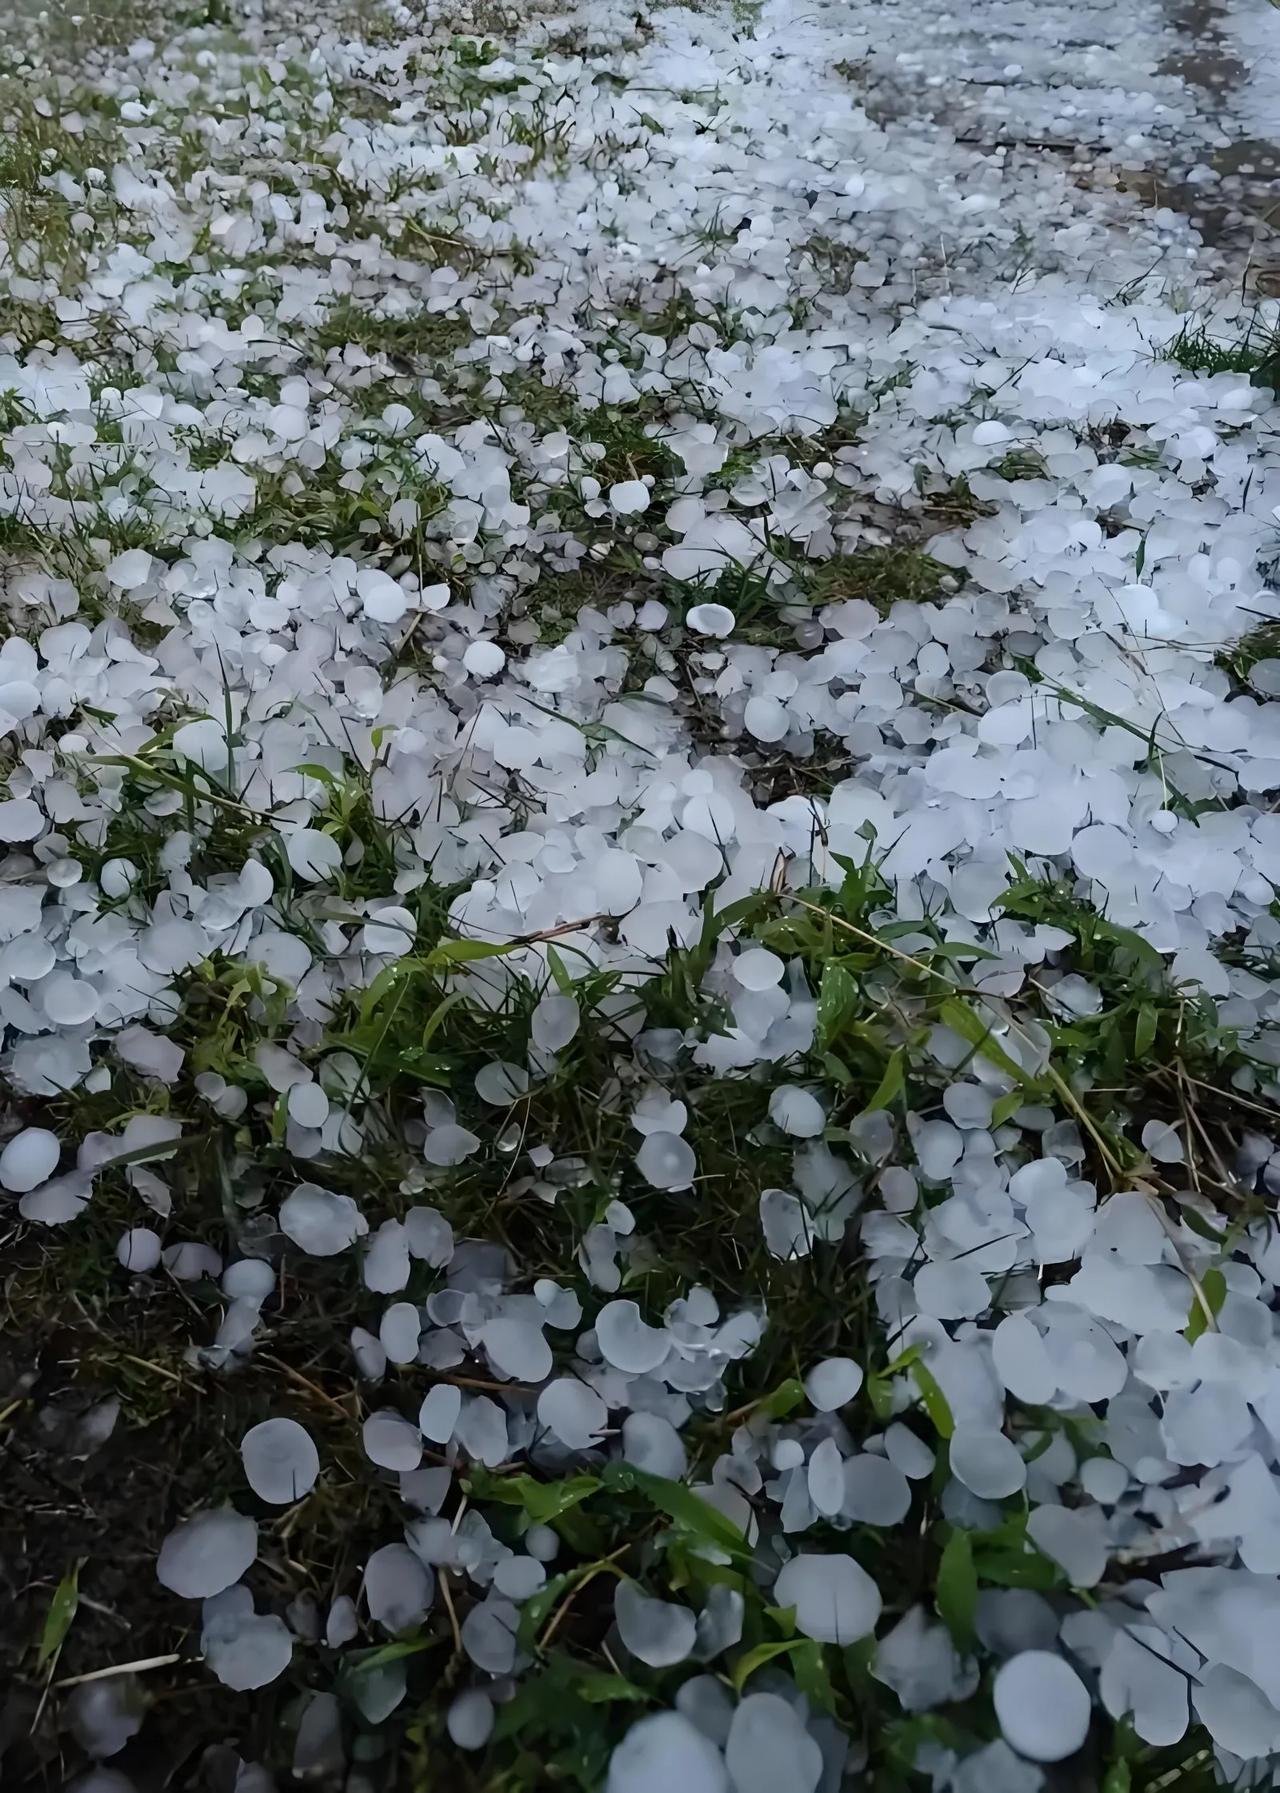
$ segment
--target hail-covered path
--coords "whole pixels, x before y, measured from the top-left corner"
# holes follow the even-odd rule
[[[223,7],[58,59],[42,18],[10,45],[0,90],[1,998],[6,1249],[96,1314],[171,1313],[177,1400],[218,1388],[251,1419],[174,1498],[157,1564],[171,1629],[52,1698],[85,1793],[146,1789],[147,1696],[273,1701],[264,1761],[232,1763],[239,1793],[284,1784],[700,1793],[832,1793],[844,1786],[1033,1793],[1042,1786],[1271,1785],[1280,1750],[1280,1156],[1272,1159],[1280,1013],[1280,338],[1264,198],[1238,147],[1280,120],[1280,16],[1254,0],[1200,19],[1235,87],[1211,101],[1159,6],[994,4],[968,19],[909,0],[638,7],[601,0],[517,19],[445,3],[345,14],[336,3],[289,17]],[[133,1421],[115,1395],[95,1409],[99,1434]]]

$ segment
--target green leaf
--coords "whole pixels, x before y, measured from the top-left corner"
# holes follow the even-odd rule
[[[829,964],[822,973],[817,1005],[817,1042],[820,1049],[825,1050],[833,1044],[857,1009],[859,997],[857,982],[847,969],[837,964]]]
[[[999,1127],[1006,1123],[1026,1102],[1025,1092],[1020,1088],[1016,1088],[998,1099],[993,1106],[991,1118],[991,1127]]]
[[[1140,1006],[1135,1020],[1134,1033],[1134,1056],[1139,1059],[1144,1058],[1155,1041],[1158,1025],[1158,1017],[1155,1009],[1152,1005],[1144,1003]]]
[[[1106,1770],[1101,1783],[1101,1793],[1130,1793],[1132,1776],[1129,1764],[1122,1759],[1110,1764]]]
[[[575,1664],[573,1684],[575,1693],[590,1704],[610,1703],[620,1701],[647,1703],[651,1695],[620,1675]]]
[[[731,1669],[731,1681],[736,1692],[741,1692],[742,1688],[751,1675],[759,1668],[783,1655],[791,1655],[804,1648],[811,1641],[801,1637],[762,1643],[745,1652]]]
[[[466,939],[439,941],[426,956],[426,963],[430,968],[470,962],[508,955],[518,950],[519,942],[489,943]]]
[[[686,1486],[622,1462],[614,1462],[606,1468],[603,1479],[606,1487],[616,1492],[640,1492],[653,1505],[702,1541],[738,1559],[750,1556],[742,1533],[730,1520]]]
[[[1225,1276],[1221,1269],[1213,1267],[1205,1272],[1201,1279],[1201,1288],[1205,1302],[1216,1319],[1222,1308],[1227,1290]],[[1186,1338],[1192,1343],[1208,1330],[1209,1322],[1199,1297],[1193,1295],[1187,1326],[1184,1330]]]
[[[894,1100],[904,1088],[904,1051],[901,1047],[893,1052],[888,1061],[880,1082],[875,1091],[866,1104],[863,1113],[889,1108]]]
[[[44,1621],[37,1658],[37,1669],[43,1669],[58,1657],[76,1613],[79,1601],[78,1582],[79,1563],[58,1583]]]
[[[954,1434],[954,1419],[945,1396],[935,1377],[923,1362],[916,1361],[911,1364],[911,1372],[919,1390],[922,1403],[939,1436],[948,1441]]]
[[[595,1494],[603,1486],[599,1478],[585,1474],[544,1483],[526,1474],[504,1477],[492,1476],[474,1467],[468,1479],[470,1490],[483,1499],[520,1507],[534,1523],[548,1524]]]
[[[969,1648],[973,1642],[978,1583],[970,1534],[966,1530],[953,1530],[942,1553],[937,1576],[936,1605],[939,1613],[955,1641],[962,1648]]]
[[[759,1405],[756,1412],[774,1420],[783,1419],[805,1400],[804,1386],[799,1379],[792,1377],[779,1384]]]
[[[957,998],[947,998],[940,1006],[939,1014],[942,1022],[970,1044],[980,1055],[1006,1072],[1023,1088],[1032,1087],[1033,1081],[1016,1061],[1005,1052],[993,1038],[990,1026],[976,1013]]]

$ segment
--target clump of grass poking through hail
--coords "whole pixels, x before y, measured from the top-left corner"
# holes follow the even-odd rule
[[[1280,716],[1271,567],[1280,469],[1266,361],[1208,349],[1239,338],[1234,301],[1188,272],[1166,293],[1169,215],[1125,215],[1054,167],[992,157],[929,121],[886,131],[851,100],[851,32],[897,65],[902,9],[770,4],[509,20],[489,8],[432,21],[327,6],[284,27],[222,4],[98,47],[76,81],[14,49],[0,162],[0,732],[0,1156],[14,1381],[0,1405],[23,1520],[2,1659],[29,1712],[16,1773],[102,1793],[166,1784],[645,1793],[834,1793],[840,1786],[1036,1793],[1059,1773],[1108,1791],[1263,1783],[1280,1751],[1275,1193]],[[1037,11],[1017,52],[1062,72],[1052,18]],[[1098,126],[1134,157],[1130,96],[1107,94]]]

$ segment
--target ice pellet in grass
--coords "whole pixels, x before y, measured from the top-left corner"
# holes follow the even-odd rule
[[[205,1599],[233,1585],[257,1557],[257,1527],[252,1519],[227,1507],[196,1514],[169,1533],[160,1549],[156,1573],[163,1584],[186,1599]]]
[[[318,1452],[308,1432],[297,1422],[285,1416],[259,1423],[246,1432],[241,1442],[241,1455],[246,1477],[253,1491],[263,1500],[273,1504],[286,1504],[302,1497],[315,1485],[320,1466]]]
[[[823,1360],[808,1371],[804,1378],[805,1393],[815,1410],[819,1412],[834,1411],[848,1404],[856,1396],[864,1381],[864,1373],[861,1367],[848,1358],[835,1357]]]
[[[56,1135],[44,1129],[29,1126],[7,1142],[0,1154],[0,1182],[6,1190],[23,1193],[31,1191],[51,1177],[59,1162],[60,1148]]]
[[[725,1761],[735,1793],[776,1793],[784,1787],[795,1793],[815,1793],[823,1772],[823,1752],[792,1705],[776,1693],[758,1692],[744,1696],[734,1712],[725,1746]]]
[[[628,1651],[650,1667],[669,1667],[686,1659],[693,1649],[696,1632],[695,1616],[688,1608],[648,1596],[629,1579],[621,1579],[615,1587],[614,1610],[620,1638]]]
[[[723,1757],[713,1742],[678,1712],[660,1712],[646,1716],[633,1725],[611,1755],[604,1793],[672,1793],[677,1787],[681,1793],[735,1793]]]
[[[1074,1670],[1062,1657],[1044,1650],[1027,1650],[1013,1656],[997,1671],[993,1687],[993,1703],[1003,1737],[1018,1753],[1034,1761],[1049,1763],[1062,1761],[1082,1747],[1088,1732],[1091,1707],[1088,1691]]]
[[[636,1155],[637,1168],[648,1183],[660,1190],[678,1190],[688,1188],[696,1172],[696,1158],[693,1150],[686,1140],[673,1134],[654,1132],[645,1137]]]
[[[805,1635],[820,1642],[848,1645],[869,1634],[875,1628],[882,1606],[880,1591],[869,1575],[850,1556],[800,1553],[783,1566],[773,1587],[774,1605],[795,1608],[795,1625]]]
[[[280,1204],[279,1217],[281,1231],[302,1251],[312,1256],[332,1256],[346,1249],[368,1231],[368,1225],[356,1204],[348,1195],[303,1182]]]
[[[628,1300],[615,1300],[606,1304],[597,1317],[596,1334],[601,1354],[614,1369],[633,1375],[642,1375],[657,1369],[669,1355],[672,1342],[665,1331],[648,1325],[643,1319],[636,1303]]]
[[[201,1649],[209,1666],[222,1684],[238,1692],[252,1691],[267,1685],[281,1677],[291,1661],[294,1641],[285,1623],[276,1615],[255,1613],[252,1592],[236,1585],[205,1601],[202,1611]]]

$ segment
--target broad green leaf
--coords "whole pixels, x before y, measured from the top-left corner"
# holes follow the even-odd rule
[[[544,1483],[527,1474],[504,1477],[492,1476],[473,1468],[469,1480],[470,1489],[484,1499],[520,1507],[534,1523],[548,1524],[595,1494],[602,1486],[599,1478],[585,1474]]]
[[[742,1532],[716,1508],[682,1484],[658,1476],[626,1463],[615,1462],[606,1468],[603,1479],[606,1487],[617,1492],[635,1491],[644,1495],[652,1504],[702,1541],[739,1559],[749,1554]]]
[[[858,1003],[858,985],[849,971],[839,964],[829,964],[822,973],[817,1005],[817,1041],[820,1049],[828,1049],[837,1040],[848,1021],[856,1011]]]
[[[863,1109],[863,1113],[889,1108],[904,1087],[904,1052],[900,1047],[890,1056],[879,1084]]]
[[[455,939],[438,942],[426,956],[426,963],[432,967],[437,967],[470,962],[508,955],[519,950],[519,942],[489,943],[466,939]]]
[[[74,1619],[79,1604],[78,1579],[80,1565],[78,1563],[59,1583],[52,1598],[43,1626],[37,1659],[37,1669],[43,1669],[57,1658]]]
[[[798,1378],[787,1379],[777,1386],[759,1405],[757,1412],[775,1421],[784,1418],[802,1404],[805,1398],[804,1387]]]
[[[958,1645],[965,1649],[972,1645],[978,1586],[971,1537],[967,1531],[957,1529],[952,1532],[942,1553],[937,1576],[936,1599],[937,1610]]]
[[[1227,1290],[1225,1276],[1221,1269],[1213,1267],[1204,1272],[1200,1282],[1205,1302],[1216,1319],[1222,1308]],[[1200,1300],[1194,1293],[1184,1336],[1192,1343],[1208,1330],[1209,1323]]]
[[[573,1682],[574,1692],[582,1699],[591,1704],[621,1702],[647,1703],[652,1695],[620,1675],[575,1664]]]
[[[1014,1078],[1021,1088],[1029,1087],[1033,1081],[1016,1061],[993,1038],[991,1029],[978,1014],[956,998],[947,998],[940,1006],[939,1014],[942,1022],[970,1044],[982,1056]]]
[[[793,1638],[759,1644],[746,1652],[734,1665],[731,1671],[731,1680],[736,1692],[740,1692],[748,1679],[759,1668],[783,1655],[791,1655],[803,1648],[809,1640],[802,1638]]]
[[[1142,1004],[1139,1009],[1135,1020],[1134,1035],[1134,1056],[1139,1059],[1144,1058],[1155,1041],[1158,1023],[1157,1012],[1151,1004]]]
[[[911,1365],[911,1373],[915,1380],[920,1393],[921,1401],[939,1436],[948,1441],[954,1434],[954,1419],[945,1396],[935,1377],[923,1362],[917,1361]]]

